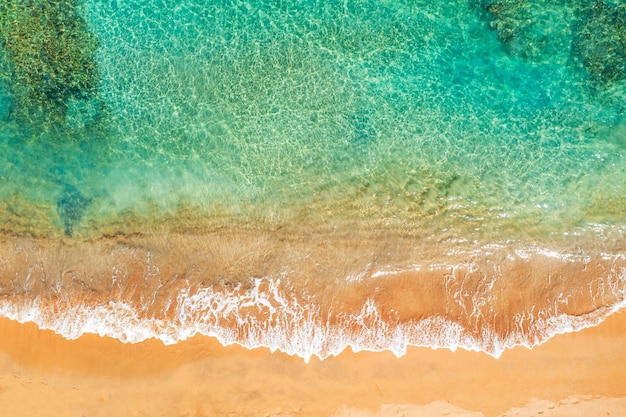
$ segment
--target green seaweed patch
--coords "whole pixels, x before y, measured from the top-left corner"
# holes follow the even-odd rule
[[[539,42],[532,42],[529,38],[532,24],[532,20],[528,18],[530,15],[530,5],[528,1],[520,0],[482,0],[479,4],[483,17],[487,20],[489,28],[495,32],[499,40],[507,53],[525,58],[529,58],[541,53],[537,49]]]
[[[57,217],[54,206],[41,202],[36,203],[28,200],[18,194],[14,194],[6,198],[0,199],[0,233],[5,235],[38,237],[55,236],[59,234],[58,228],[55,223]]]
[[[590,87],[595,90],[605,88],[614,83],[626,78],[626,4],[611,5],[604,1],[589,1],[579,0],[565,3],[552,1],[524,0],[476,0],[475,6],[490,29],[494,31],[504,50],[510,55],[537,63],[577,64],[584,68],[589,78]]]
[[[533,62],[566,64],[568,58],[567,54],[571,41],[571,33],[570,26],[574,16],[572,4],[555,1],[519,0],[477,0],[475,6],[479,10],[479,14],[491,30],[495,32],[506,53]]]
[[[592,88],[603,88],[626,78],[626,4],[622,3],[615,6],[609,5],[602,1],[595,1],[587,6],[578,8],[576,12],[577,21],[574,27],[574,38],[572,44],[572,57],[583,66],[589,75]]]
[[[479,7],[483,10],[488,21],[489,28],[493,30],[497,33],[498,40],[511,50],[515,41],[520,38],[529,22],[520,17],[527,14],[528,10],[528,2],[521,0],[500,0],[498,1],[486,0],[479,3]]]
[[[31,122],[46,120],[64,122],[71,100],[89,100],[95,97],[99,79],[99,72],[94,57],[98,42],[97,38],[88,31],[86,23],[80,16],[81,0],[6,0],[0,3],[0,47],[5,64],[0,69],[0,81],[8,87],[14,101],[11,116],[16,119]]]

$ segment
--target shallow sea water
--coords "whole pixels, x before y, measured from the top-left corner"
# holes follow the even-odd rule
[[[403,352],[407,344],[483,349],[498,356],[506,345],[539,343],[553,334],[594,324],[624,304],[626,284],[623,234],[626,227],[626,7],[619,2],[495,1],[281,1],[21,0],[0,4],[0,225],[2,229],[2,314],[50,327],[72,338],[87,330],[132,341],[155,336],[169,343],[199,332],[250,346],[264,345],[306,357],[333,354],[346,347]]]

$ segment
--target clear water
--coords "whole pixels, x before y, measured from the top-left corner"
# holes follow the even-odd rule
[[[582,63],[592,52],[576,53],[577,40],[585,30],[611,46],[602,29],[579,22],[600,20],[585,3],[502,2],[498,16],[486,2],[314,1],[267,2],[125,1],[76,1],[72,14],[59,22],[47,15],[59,14],[58,7],[27,0],[4,4],[2,30],[4,40],[17,36],[17,20],[68,28],[72,19],[84,22],[73,27],[78,36],[97,38],[96,47],[88,51],[80,40],[48,42],[52,48],[71,42],[78,53],[60,58],[41,52],[32,60],[82,59],[97,70],[76,75],[93,78],[88,92],[66,95],[46,108],[22,90],[39,81],[18,79],[13,68],[21,64],[8,46],[3,51],[0,193],[5,231],[20,233],[84,236],[135,231],[151,218],[174,222],[185,209],[194,213],[184,228],[193,229],[195,221],[217,218],[235,222],[283,223],[288,222],[388,225],[411,229],[434,225],[472,224],[459,235],[478,228],[498,235],[529,224],[540,233],[564,232],[593,223],[624,224],[626,125],[626,88],[623,56],[619,62],[622,73],[604,83]],[[623,6],[606,3],[606,14],[624,15]],[[79,71],[81,66],[52,64],[53,70]],[[61,209],[63,198],[75,207],[73,218]],[[528,10],[535,21],[517,21]],[[505,29],[514,33],[513,42],[506,39]]]

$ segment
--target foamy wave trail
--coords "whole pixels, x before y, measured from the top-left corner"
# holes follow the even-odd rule
[[[600,254],[597,258],[568,254],[558,256],[552,251],[534,248],[526,250],[516,258],[511,255],[491,270],[485,260],[453,265],[417,265],[405,270],[387,268],[363,272],[358,283],[350,279],[331,285],[318,294],[289,282],[287,276],[255,278],[240,283],[190,284],[170,293],[164,301],[158,301],[157,292],[140,296],[143,301],[137,304],[137,294],[85,292],[79,296],[68,297],[66,289],[58,288],[58,295],[23,293],[4,297],[0,302],[0,315],[22,322],[33,322],[43,329],[51,329],[69,339],[76,339],[86,332],[113,337],[125,342],[136,343],[154,337],[166,344],[173,344],[199,334],[217,338],[224,345],[239,344],[248,348],[265,347],[301,357],[308,362],[313,355],[323,359],[340,353],[348,347],[355,351],[391,351],[398,356],[404,355],[408,346],[482,351],[497,358],[505,349],[520,345],[531,348],[558,334],[577,331],[597,324],[626,305],[626,263],[623,255]],[[158,266],[148,267],[142,279],[164,279]],[[155,262],[149,251],[144,261]],[[580,271],[577,276],[566,275],[573,271]],[[353,296],[360,289],[363,297]],[[114,269],[120,273],[119,263]]]

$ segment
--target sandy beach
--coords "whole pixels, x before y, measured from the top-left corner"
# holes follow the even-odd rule
[[[224,347],[211,338],[200,336],[167,347],[155,339],[136,344],[124,344],[114,339],[88,334],[71,341],[31,324],[20,324],[7,319],[0,319],[0,407],[6,416],[190,416],[421,416],[425,415],[484,416],[557,416],[626,416],[626,349],[626,312],[622,311],[610,317],[598,326],[575,333],[560,335],[531,350],[521,347],[506,351],[499,359],[475,352],[410,348],[405,357],[397,358],[389,352],[349,352],[321,361],[314,357],[308,365],[301,359],[265,349],[248,350],[238,346]]]

